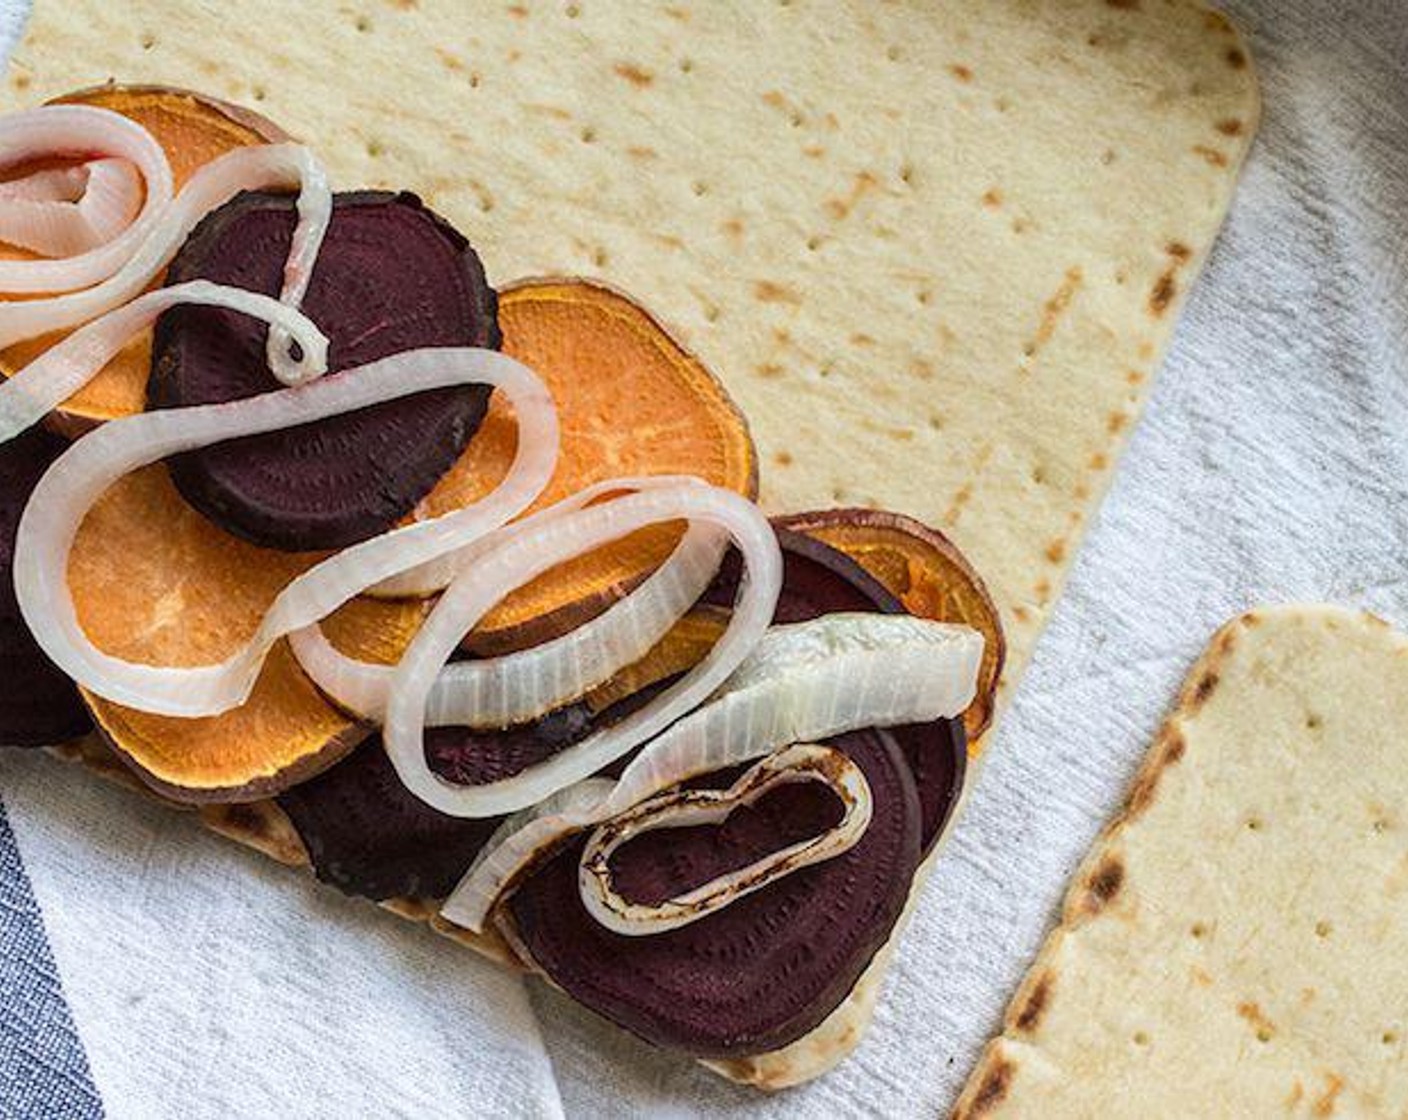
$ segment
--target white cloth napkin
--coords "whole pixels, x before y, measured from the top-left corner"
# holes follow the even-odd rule
[[[457,949],[229,846],[181,819],[36,756],[0,755],[0,784],[95,1080],[111,1116],[560,1115],[934,1116],[949,1105],[1056,911],[1068,876],[1121,795],[1187,667],[1218,623],[1255,602],[1316,598],[1365,606],[1408,624],[1408,136],[1408,6],[1395,0],[1232,0],[1227,7],[1249,33],[1264,86],[1266,119],[1229,224],[1195,293],[1144,420],[991,752],[978,789],[927,887],[868,1036],[851,1061],[817,1084],[770,1098],[725,1084],[689,1062],[653,1052],[540,985],[525,986]]]

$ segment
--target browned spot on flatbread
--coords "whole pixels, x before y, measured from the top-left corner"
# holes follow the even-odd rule
[[[1088,914],[1098,914],[1116,898],[1124,885],[1125,869],[1121,860],[1116,855],[1106,855],[1086,880],[1083,907]]]
[[[1067,547],[1065,539],[1060,538],[1055,538],[1046,545],[1044,552],[1047,559],[1053,564],[1057,564],[1061,563],[1065,556]]]
[[[1251,1024],[1259,1041],[1267,1042],[1274,1036],[1276,1028],[1274,1024],[1265,1014],[1255,1001],[1243,1001],[1236,1006],[1237,1014]]]
[[[22,91],[26,90],[30,87],[32,79],[28,74],[21,73],[17,73],[11,78],[11,83],[14,89],[18,91]]]
[[[626,149],[628,156],[635,159],[646,160],[658,158],[658,154],[656,150],[650,147],[644,146],[631,146]]]
[[[1203,16],[1206,29],[1229,34],[1234,32],[1231,22],[1221,13],[1216,11],[1206,11]]]
[[[1300,1079],[1294,1079],[1292,1087],[1286,1098],[1285,1103],[1288,1110],[1294,1109],[1304,1097],[1304,1087]]]
[[[687,9],[680,7],[667,7],[664,9],[666,14],[680,22],[688,22],[691,18],[691,14]]]
[[[809,144],[802,148],[803,155],[809,158],[815,159],[820,158],[825,155],[826,150],[823,146],[816,144]]]
[[[850,335],[849,341],[853,345],[863,347],[874,346],[876,340],[871,336],[863,332],[855,332]]]
[[[1175,268],[1171,267],[1161,274],[1154,285],[1149,298],[1149,306],[1151,313],[1157,317],[1161,317],[1165,313],[1172,302],[1177,292],[1177,286],[1175,278]]]
[[[404,11],[415,10],[418,6],[418,0],[389,0],[390,6],[398,10]]]
[[[744,224],[739,218],[729,218],[722,222],[720,228],[729,236],[736,239],[742,237],[744,230]]]
[[[1344,1079],[1332,1072],[1326,1072],[1325,1077],[1327,1086],[1325,1090],[1313,1103],[1313,1115],[1320,1118],[1332,1116],[1336,1109],[1336,1099],[1344,1087],[1345,1083]]]
[[[1244,129],[1243,123],[1240,119],[1234,118],[1228,118],[1217,122],[1216,127],[1217,131],[1226,136],[1233,137],[1241,135]]]
[[[972,499],[972,486],[965,483],[955,494],[944,516],[943,521],[946,526],[951,527],[956,523],[964,507]]]
[[[1099,472],[1105,471],[1109,466],[1109,460],[1107,455],[1103,452],[1097,452],[1092,454],[1088,462],[1089,469]]]
[[[1164,769],[1182,759],[1186,749],[1186,741],[1178,728],[1170,726],[1163,733],[1160,746],[1141,770],[1130,791],[1124,816],[1125,821],[1136,819],[1153,803]]]
[[[1239,48],[1234,47],[1229,49],[1226,53],[1226,59],[1230,67],[1237,70],[1241,70],[1246,68],[1248,64],[1248,59],[1246,53]]]
[[[828,213],[838,221],[846,219],[867,192],[879,185],[879,180],[868,171],[863,171],[856,174],[850,191],[846,197],[827,199],[824,205]]]
[[[1208,669],[1200,678],[1194,687],[1187,705],[1190,714],[1199,711],[1216,689],[1220,679],[1218,672],[1214,669]]]
[[[1212,977],[1206,970],[1199,966],[1193,964],[1189,971],[1190,977],[1198,986],[1205,987],[1211,986],[1213,981]]]
[[[1033,591],[1037,598],[1039,603],[1045,604],[1051,595],[1052,587],[1050,580],[1043,577],[1038,580],[1034,586]]]
[[[982,201],[983,205],[989,208],[998,208],[1002,202],[1002,193],[996,188],[991,188],[986,191],[982,197]]]
[[[614,65],[613,69],[616,74],[637,88],[645,88],[651,85],[655,79],[653,73],[631,62],[619,62]]]
[[[801,297],[795,290],[788,287],[769,280],[760,280],[754,284],[754,295],[759,302],[768,303],[784,303],[797,305],[802,302]]]
[[[1022,1033],[1031,1034],[1036,1030],[1049,1004],[1053,982],[1053,975],[1049,969],[1044,971],[1027,996],[1013,1023],[1014,1028]]]
[[[670,249],[677,250],[684,248],[684,242],[678,236],[667,234],[654,234],[653,237],[658,243]]]
[[[1213,167],[1227,167],[1229,162],[1225,154],[1208,146],[1199,144],[1192,147],[1191,151],[1199,156]]]
[[[785,371],[781,365],[773,362],[767,362],[756,365],[755,370],[759,377],[766,379],[775,379],[781,377]]]
[[[507,13],[512,17],[519,20],[526,19],[530,13],[527,8],[519,4],[511,4],[506,9]]]
[[[1171,240],[1165,246],[1165,251],[1167,254],[1185,262],[1191,258],[1192,254],[1192,250],[1185,244],[1176,240]]]
[[[957,63],[950,64],[948,68],[950,73],[959,80],[966,83],[972,81],[974,74],[972,69],[966,65]]]
[[[442,65],[449,70],[458,72],[465,70],[465,65],[462,59],[452,52],[440,47],[435,47],[434,50]]]
[[[1132,386],[1136,386],[1141,384],[1145,378],[1144,373],[1138,370],[1129,370],[1126,374],[1126,382]]]
[[[1066,270],[1062,281],[1056,290],[1044,303],[1042,319],[1036,332],[1024,347],[1025,355],[1029,358],[1034,357],[1053,335],[1061,318],[1070,306],[1073,299],[1083,282],[1082,269],[1074,266]]]
[[[1112,435],[1118,434],[1127,424],[1129,420],[1129,416],[1125,413],[1118,411],[1112,411],[1107,417],[1107,431]]]
[[[785,450],[780,450],[774,454],[773,458],[776,464],[783,467],[790,466],[794,461],[793,456]]]
[[[995,1057],[989,1064],[976,1093],[968,1104],[955,1112],[953,1120],[970,1120],[988,1114],[1006,1098],[1016,1069],[1016,1064],[1006,1057]]]
[[[1018,604],[1012,608],[1013,616],[1019,621],[1024,623],[1030,620],[1031,613],[1026,606]]]

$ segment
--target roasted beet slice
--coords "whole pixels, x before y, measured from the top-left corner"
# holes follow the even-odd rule
[[[784,559],[784,585],[773,620],[780,623],[805,621],[825,614],[847,611],[904,613],[904,605],[850,556],[801,532],[778,528]],[[967,760],[966,740],[961,720],[953,719],[891,729],[915,775],[922,814],[922,849],[927,854],[939,837],[960,793]],[[721,605],[732,602],[740,572],[740,560],[733,551],[725,559],[718,578],[705,595],[705,601]]]
[[[219,444],[169,459],[171,476],[184,498],[225,530],[261,546],[295,551],[340,548],[382,532],[404,517],[454,463],[483,419],[490,391],[484,386],[427,393],[312,424]],[[329,369],[336,372],[413,348],[461,346],[498,347],[497,301],[477,256],[462,235],[410,193],[355,192],[336,196],[332,220],[303,308],[330,338]],[[163,314],[156,327],[148,407],[176,407],[244,398],[279,388],[265,362],[266,327],[246,316],[203,307],[181,307]],[[296,219],[292,195],[249,191],[202,220],[167,271],[167,284],[202,278],[276,296]]]
[[[0,445],[0,746],[47,746],[75,739],[91,730],[91,721],[73,682],[51,663],[35,641],[21,615],[14,595],[13,566],[15,540],[19,519],[35,486],[46,470],[68,445],[64,440],[38,427]]]
[[[380,736],[374,734],[340,763],[311,780],[281,794],[277,800],[304,842],[318,878],[346,892],[380,901],[391,897],[439,899],[448,895],[497,826],[498,820],[466,820],[445,815],[423,803],[404,788],[386,755]]]
[[[652,1043],[709,1059],[762,1053],[784,1046],[810,1032],[843,1000],[892,929],[903,908],[920,855],[919,807],[912,774],[892,736],[872,729],[830,741],[859,764],[872,790],[876,812],[862,839],[844,855],[793,873],[691,925],[651,936],[627,937],[608,931],[587,914],[580,901],[576,876],[584,839],[566,847],[530,876],[507,904],[519,938],[534,962],[573,998]],[[774,837],[815,828],[825,820],[824,807],[789,793],[786,803],[765,799],[752,819],[717,827],[656,831],[636,853],[623,848],[630,881],[645,897],[674,894],[698,883],[720,867],[752,859],[767,828]]]

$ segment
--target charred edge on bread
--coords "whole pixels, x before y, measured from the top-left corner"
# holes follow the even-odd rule
[[[1100,862],[1086,881],[1085,886],[1084,909],[1087,914],[1094,915],[1105,909],[1121,892],[1125,879],[1125,869],[1123,863],[1117,856],[1107,855]]]
[[[955,1111],[953,1120],[969,1120],[986,1115],[997,1107],[1007,1097],[1016,1068],[1015,1063],[1006,1057],[994,1054],[974,1096],[966,1106],[961,1106]]]
[[[1163,733],[1159,747],[1151,754],[1149,762],[1144,766],[1131,788],[1124,817],[1126,822],[1139,816],[1153,803],[1162,774],[1167,767],[1180,761],[1186,751],[1186,741],[1180,729],[1174,726],[1168,726]]]
[[[1013,1022],[1014,1029],[1025,1034],[1032,1034],[1037,1028],[1049,1005],[1053,983],[1053,973],[1048,969],[1043,972],[1027,996]]]

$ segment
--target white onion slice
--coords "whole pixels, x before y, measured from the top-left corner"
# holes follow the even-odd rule
[[[305,290],[331,214],[331,195],[323,168],[308,149],[290,143],[234,149],[198,169],[118,269],[97,283],[81,291],[67,291],[49,298],[0,304],[0,347],[78,325],[134,299],[170,261],[199,220],[243,190],[299,188],[299,221],[287,261],[281,300],[296,305]],[[300,384],[316,376],[306,354],[298,362],[292,358],[280,331],[271,332],[271,371],[286,385]]]
[[[693,524],[665,562],[636,588],[595,617],[562,636],[532,648],[492,658],[453,662],[440,669],[427,700],[426,725],[500,728],[530,720],[581,697],[645,655],[693,605],[712,581],[723,555],[726,537],[710,524]],[[382,721],[396,667],[360,661],[337,651],[317,624],[289,635],[294,654],[313,682],[343,708],[367,719]],[[522,521],[491,534],[480,543],[494,546],[519,533],[531,532],[554,517],[581,508],[605,494],[698,484],[698,480],[672,476],[614,480],[593,486]]]
[[[835,749],[813,744],[798,744],[762,759],[726,790],[692,789],[668,791],[646,800],[597,828],[588,840],[579,863],[579,889],[585,909],[599,924],[620,935],[645,936],[679,928],[705,917],[799,869],[842,855],[860,841],[873,815],[871,790],[862,771],[851,759]],[[841,820],[819,833],[776,850],[747,865],[656,904],[633,903],[621,895],[615,886],[611,857],[622,844],[651,831],[723,823],[735,809],[753,805],[779,786],[807,781],[826,785],[844,806]]]
[[[150,291],[73,331],[0,385],[0,444],[7,441],[37,423],[96,376],[133,336],[153,323],[165,310],[185,303],[232,309],[283,327],[302,348],[307,366],[320,374],[326,370],[328,340],[301,312],[272,298],[246,290],[200,281],[191,282]]]
[[[129,163],[141,177],[146,198],[132,222],[104,243],[78,255],[54,260],[0,261],[0,292],[19,294],[65,292],[94,285],[115,274],[148,238],[172,197],[174,179],[164,149],[145,128],[116,112],[85,105],[51,105],[0,117],[0,158],[6,168],[44,157],[90,158],[95,154]],[[8,240],[14,229],[7,229],[0,237]]]
[[[299,387],[220,404],[149,412],[109,422],[80,439],[55,462],[36,487],[20,520],[14,556],[16,594],[23,615],[45,653],[75,682],[116,703],[158,714],[188,717],[217,715],[245,701],[271,645],[280,637],[319,620],[368,587],[396,573],[446,554],[497,528],[527,508],[549,482],[558,455],[559,428],[550,394],[540,379],[523,365],[497,352],[463,347],[405,352]],[[517,452],[507,477],[488,495],[472,506],[421,523],[399,528],[339,552],[293,580],[272,603],[254,636],[221,663],[185,668],[161,667],[130,662],[97,650],[81,628],[67,580],[68,558],[78,529],[88,509],[112,483],[130,471],[175,454],[222,441],[308,423],[424,391],[470,384],[488,384],[502,391],[515,412],[519,427]]]
[[[133,223],[142,203],[142,181],[136,168],[126,160],[108,157],[70,168],[44,170],[22,179],[0,183],[0,241],[52,258],[71,258],[106,244]]]
[[[636,493],[548,521],[535,531],[513,535],[450,585],[408,648],[393,677],[383,733],[386,751],[408,791],[446,815],[487,818],[517,811],[593,773],[656,734],[701,702],[728,677],[763,635],[775,609],[782,578],[781,551],[772,528],[757,506],[734,492],[701,484]],[[682,679],[631,715],[511,777],[478,786],[447,782],[428,767],[424,747],[427,701],[437,674],[463,638],[501,598],[556,565],[650,525],[681,519],[718,525],[737,543],[746,570],[729,624],[708,654]],[[540,711],[547,695],[539,680],[526,680],[525,705]]]
[[[958,716],[973,701],[984,642],[981,634],[970,628],[902,615],[836,613],[806,622],[774,626],[712,699],[648,743],[606,795],[564,799],[568,807],[523,816],[520,827],[485,848],[442,909],[445,918],[480,932],[498,899],[537,861],[543,851],[572,833],[605,822],[642,801],[691,778],[761,757],[792,744],[814,742],[857,729],[902,725]]]

